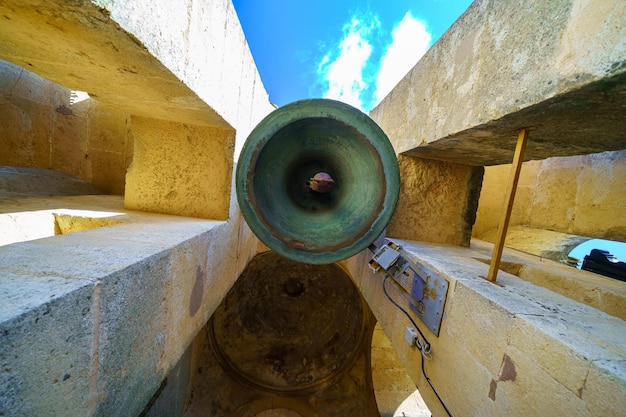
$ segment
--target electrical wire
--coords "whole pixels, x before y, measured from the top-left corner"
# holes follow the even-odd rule
[[[425,365],[425,361],[430,359],[430,357],[425,356],[430,354],[430,344],[424,335],[408,312],[394,300],[392,298],[389,294],[386,287],[386,283],[390,275],[385,273],[382,284],[383,290],[389,301],[403,313],[408,318],[424,341],[422,343],[417,337],[417,345],[420,350],[421,356],[421,369],[423,375],[444,409],[450,417],[454,416],[445,403],[426,372]]]
[[[385,285],[387,280],[390,276],[389,274],[385,274],[383,281],[383,290],[385,294],[391,303],[395,306],[402,312],[405,314],[405,315],[411,322],[423,340],[423,345],[426,353],[430,353],[430,344],[423,333],[417,325],[416,323],[406,310],[395,301],[391,297],[388,292]]]

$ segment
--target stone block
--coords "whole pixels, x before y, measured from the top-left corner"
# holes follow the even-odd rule
[[[0,163],[15,166],[52,168],[93,183],[109,192],[123,194],[126,168],[127,115],[111,106],[101,106],[94,98],[77,102],[71,102],[71,90],[40,77],[25,69],[1,60],[0,65],[0,78],[9,80],[20,74],[15,88],[0,95],[0,105],[5,116],[1,124],[8,144],[0,151]]]
[[[443,400],[454,415],[483,416],[498,417],[493,411],[493,405],[488,399],[490,383],[492,376],[491,372],[478,361],[475,355],[475,350],[462,339],[449,339],[445,342],[438,343],[437,339],[430,338],[434,345],[432,350],[433,360],[425,362],[425,369],[434,386],[441,395]],[[433,415],[446,415],[444,409],[425,379],[421,377],[417,382],[417,386],[428,407],[433,411]],[[413,354],[418,356],[418,352]]]
[[[2,108],[3,117],[0,121],[0,127],[3,131],[4,145],[0,149],[0,164],[6,165],[30,167],[49,167],[49,149],[50,107],[19,98],[0,96],[0,108]]]
[[[576,394],[582,389],[589,369],[589,363],[580,351],[568,346],[548,333],[540,332],[535,325],[524,316],[516,318],[510,336],[510,343],[517,351],[522,352],[526,360],[535,362],[534,366],[540,369],[565,388]],[[533,321],[542,320],[539,318]],[[537,374],[535,378],[540,378]]]
[[[233,258],[237,255],[229,250],[230,246],[228,234],[226,227],[217,227],[182,243],[171,250],[170,255],[171,266],[168,271],[169,276],[167,286],[167,332],[169,336],[164,355],[161,360],[164,364],[162,368],[167,368],[178,359],[178,355],[190,345],[200,328],[204,326],[232,285],[234,278],[238,276]],[[222,245],[217,245],[218,240]]]
[[[506,196],[505,193],[511,172],[511,164],[490,166],[485,168],[475,225],[473,229],[473,236],[483,239],[484,233],[498,227]],[[522,165],[509,225],[514,226],[519,224],[526,225],[530,222],[529,218],[533,199],[535,195],[535,185],[540,165],[540,161],[528,161]]]
[[[465,246],[469,246],[470,239],[479,197],[483,171],[482,167],[478,167],[403,156],[399,157],[401,188],[398,204],[387,230],[387,236],[395,238]]]
[[[64,94],[59,95],[57,91],[53,91],[59,88],[51,82],[40,77],[27,69],[21,67],[10,62],[0,60],[0,94],[12,97],[20,98],[26,101],[46,107],[51,107],[55,104],[60,105],[69,105],[69,101],[65,100],[60,103],[52,99],[65,96]],[[33,88],[36,84],[39,88]],[[69,99],[69,94],[66,98]]]
[[[91,97],[131,114],[167,120],[177,120],[185,123],[229,127],[222,117],[185,84],[184,74],[178,71],[189,61],[179,54],[186,49],[183,44],[187,18],[187,7],[159,7],[153,2],[103,1],[41,4],[37,7],[21,2],[2,3],[2,13],[8,17],[0,30],[0,49],[4,58],[58,84],[89,93]],[[209,85],[216,86],[216,80],[202,79]],[[215,62],[204,62],[206,68]]]
[[[252,59],[232,3],[226,0],[199,3],[187,0],[181,1],[173,12],[167,2],[157,2],[144,0],[131,2],[123,1],[107,1],[97,0],[96,2],[109,11],[113,20],[144,43],[151,54],[179,79],[183,81],[198,96],[188,99],[189,104],[198,107],[197,99],[208,104],[215,113],[206,118],[210,125],[223,127],[239,125],[240,76],[243,62]],[[189,124],[189,119],[173,118],[165,117],[169,120],[180,120]],[[222,118],[219,123],[215,122],[217,117]],[[260,77],[256,76],[255,80],[260,83]],[[140,113],[145,117],[151,117],[145,113]]]
[[[93,302],[94,282],[86,279],[65,278],[57,274],[21,274],[5,270],[7,263],[0,263],[0,414],[4,416],[47,415],[80,416],[89,415],[90,385],[93,370],[92,353],[93,324],[94,320]]]
[[[388,96],[370,113],[389,136],[398,153],[482,166],[511,163],[514,151],[517,133],[521,128],[530,127],[530,139],[526,151],[526,159],[542,159],[553,156],[579,155],[623,148],[624,119],[621,115],[626,79],[624,60],[626,50],[623,41],[626,29],[622,23],[626,16],[621,0],[572,0],[555,2],[527,1],[521,8],[518,3],[493,0],[480,0],[473,3],[466,11],[422,58]]]
[[[506,245],[516,249],[535,248],[530,252],[553,259],[563,259],[575,245],[570,245],[574,241],[562,245],[554,241],[546,240],[547,234],[557,232],[578,235],[571,238],[593,237],[621,241],[626,240],[626,228],[622,219],[626,218],[622,197],[626,191],[626,150],[588,155],[546,159],[542,161],[533,161],[524,163],[516,196]],[[510,165],[486,168],[477,215],[477,220],[473,232],[474,236],[484,240],[493,241],[503,205],[503,194],[509,174]],[[511,241],[517,224],[544,230],[545,237],[533,236],[525,232],[527,241],[522,247],[518,245],[522,236],[518,233],[518,242],[514,245]],[[560,258],[537,251],[543,249],[547,252],[560,250],[557,246],[562,246]]]
[[[105,277],[123,268],[133,265],[137,260],[151,255],[160,250],[159,242],[125,243],[121,246],[119,240],[111,239],[100,239],[96,237],[99,231],[105,231],[119,235],[122,230],[115,230],[118,226],[110,228],[93,229],[87,233],[76,233],[5,246],[0,249],[0,260],[1,270],[21,274],[33,273],[43,275],[61,276],[66,278],[95,279]]]
[[[607,152],[581,157],[585,164],[586,169],[580,178],[575,209],[576,222],[572,226],[572,233],[601,238],[620,241],[626,241],[626,207],[623,196],[626,195],[626,149],[615,152]]]
[[[143,118],[132,117],[132,131],[134,143],[134,157],[126,178],[125,207],[130,209],[201,218],[222,220],[228,218],[233,164],[234,132],[228,129],[183,124]]]
[[[529,226],[541,229],[557,230],[567,233],[571,233],[573,222],[576,216],[576,207],[578,203],[578,189],[579,177],[585,171],[583,166],[574,162],[577,158],[551,158],[543,163],[537,179],[532,207],[532,211]],[[544,170],[549,170],[549,175],[542,175]]]
[[[116,204],[126,221],[121,225],[6,246],[0,249],[0,272],[13,275],[28,274],[41,277],[61,277],[68,283],[88,281],[94,289],[91,327],[82,330],[89,339],[90,374],[85,387],[86,408],[79,408],[78,415],[139,415],[205,322],[235,279],[235,263],[224,254],[232,247],[236,247],[237,234],[231,234],[227,223],[153,214],[123,211],[120,198],[108,196],[82,197],[59,199],[64,207],[75,205],[92,206],[102,205],[101,210],[115,211]],[[28,306],[30,293],[37,295],[32,303],[37,307],[41,302],[37,291],[42,285],[35,280],[31,285],[23,280],[16,285],[22,291],[14,298]],[[21,377],[26,368],[21,363],[15,363],[14,373]],[[49,387],[43,383],[33,389],[33,396]],[[8,346],[8,355],[14,355],[14,346]],[[31,410],[20,405],[16,412]],[[45,407],[45,403],[36,403],[34,407]],[[92,332],[97,335],[92,347]],[[34,334],[32,322],[28,332]]]
[[[450,343],[457,344],[468,352],[472,357],[473,362],[478,363],[492,374],[496,374],[501,364],[502,355],[507,346],[510,332],[515,316],[507,308],[485,297],[477,296],[475,292],[462,282],[457,282],[453,292],[449,291],[447,303],[445,320],[441,330],[446,333],[440,336]],[[486,281],[485,285],[493,285]]]
[[[572,299],[593,307],[610,315],[626,320],[626,289],[621,281],[586,271],[573,271],[570,266],[560,263],[549,263],[544,261],[540,263],[536,262],[525,264],[519,272],[519,276],[526,281],[531,282]]]
[[[88,156],[88,147],[86,139],[89,134],[89,118],[86,116],[78,116],[74,114],[72,109],[68,107],[67,111],[59,112],[55,111],[51,113],[52,125],[50,131],[51,138],[50,151],[50,168],[82,179],[89,180],[92,175],[91,163]]]
[[[585,401],[588,412],[592,415],[617,416],[621,415],[626,408],[626,361],[624,361],[622,355],[622,359],[612,360],[599,360],[592,363],[583,388],[579,393],[579,397]]]
[[[103,278],[100,299],[99,337],[97,344],[98,364],[98,396],[97,415],[119,415],[122,410],[129,415],[139,415],[144,407],[156,391],[169,369],[161,369],[159,360],[164,355],[172,336],[166,333],[168,309],[164,307],[168,301],[166,291],[168,285],[170,262],[167,252],[162,252],[155,255],[145,257],[140,261]]]
[[[570,391],[550,374],[540,367],[535,354],[523,350],[512,344],[507,350],[503,362],[502,369],[499,374],[494,376],[495,388],[492,384],[491,396],[494,404],[495,415],[543,415],[547,413],[564,416],[590,417],[598,414],[589,412],[584,403],[575,392]],[[533,393],[531,401],[529,398],[529,392]]]
[[[505,415],[541,415],[549,412],[558,415],[588,416],[595,415],[619,415],[624,389],[623,359],[626,353],[623,337],[624,321],[501,271],[495,285],[485,280],[489,265],[478,262],[485,254],[474,249],[415,242],[399,241],[409,259],[424,264],[451,283],[439,337],[424,332],[432,345],[432,361],[425,362],[426,371],[454,415],[500,416]],[[416,348],[408,346],[403,337],[405,327],[410,326],[408,319],[389,304],[380,288],[380,281],[364,278],[355,280],[407,371],[434,415],[446,414],[421,373],[421,358]]]
[[[0,346],[1,369],[0,376],[0,408],[9,415],[138,415],[156,392],[166,375],[178,361],[192,339],[211,314],[235,279],[235,262],[225,255],[236,244],[237,234],[232,234],[228,223],[137,212],[124,212],[121,198],[108,195],[18,200],[15,210],[24,210],[29,205],[44,209],[77,206],[124,215],[125,224],[4,246],[0,250],[0,333],[3,342]],[[198,275],[197,265],[204,269]]]
[[[126,148],[126,142],[129,140],[127,132],[127,126],[130,122],[130,115],[113,107],[104,105],[94,99],[90,99],[89,119],[89,149],[109,152],[117,154],[124,155]]]
[[[576,247],[590,238],[580,236],[557,232],[545,229],[538,229],[517,225],[508,227],[505,243],[506,247],[522,252],[539,256],[551,260],[565,263],[570,252]],[[498,228],[483,233],[479,238],[489,242],[494,243],[497,237]]]
[[[124,195],[125,189],[126,172],[129,165],[126,160],[128,156],[124,153],[116,153],[92,149],[88,152],[92,174],[90,181],[93,185],[103,190],[108,194],[117,195]]]

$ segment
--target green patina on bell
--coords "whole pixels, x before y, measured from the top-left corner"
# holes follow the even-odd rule
[[[326,99],[309,99],[295,102],[275,110],[259,123],[248,137],[239,158],[236,174],[236,189],[238,201],[245,220],[257,237],[274,252],[289,259],[310,264],[329,264],[348,258],[368,247],[384,230],[394,211],[399,193],[399,171],[396,155],[387,137],[380,127],[364,113],[344,103]]]

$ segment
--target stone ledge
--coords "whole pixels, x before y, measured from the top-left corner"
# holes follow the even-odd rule
[[[237,215],[228,222],[211,221],[123,210],[122,196],[76,196],[13,200],[17,210],[38,207],[90,208],[123,213],[128,220],[123,224],[3,246],[0,252],[0,363],[0,413],[8,416],[53,414],[69,416],[100,415],[138,415],[157,389],[159,384],[177,362],[200,329],[206,322],[245,265],[245,253],[254,253],[256,241],[239,241],[241,220]],[[242,255],[227,256],[229,248],[238,248]]]
[[[412,155],[473,165],[493,165],[511,162],[518,132],[521,128],[530,128],[526,159],[541,159],[553,156],[579,155],[623,148],[623,132],[626,127],[623,111],[626,83],[625,46],[623,40],[626,35],[626,11],[621,0],[572,0],[553,2],[537,0],[523,2],[523,7],[513,1],[479,0],[473,3],[371,114],[391,139],[397,152]]]
[[[432,347],[433,361],[426,364],[429,376],[453,412],[458,415],[481,415],[490,416],[514,414],[539,415],[548,408],[555,415],[585,416],[600,415],[619,415],[626,405],[626,373],[624,368],[626,323],[622,320],[501,271],[496,285],[485,280],[489,266],[476,259],[486,256],[481,250],[405,241],[398,241],[413,261],[426,266],[449,281],[450,285],[439,338],[425,330]],[[444,412],[421,373],[420,356],[416,349],[408,346],[404,339],[404,329],[411,324],[398,310],[391,308],[380,287],[381,278],[365,269],[356,282],[433,413]],[[455,392],[455,397],[447,396],[445,392]],[[603,392],[611,393],[610,397],[603,396]],[[473,384],[464,384],[471,379]]]
[[[46,2],[34,0],[26,2],[4,2],[0,9],[8,17],[0,29],[0,47],[2,57],[61,85],[87,92],[99,101],[122,109],[131,114],[192,124],[230,127],[217,112],[201,99],[145,48],[143,43],[148,39],[139,39],[128,32],[103,9],[87,0],[69,3],[60,1]]]
[[[607,277],[587,271],[582,271],[568,265],[528,253],[521,252],[512,248],[505,248],[500,266],[501,270],[521,278],[526,281],[542,287],[571,299],[587,305],[626,321],[626,283]],[[472,239],[472,248],[478,251],[483,255],[476,259],[486,264],[490,263],[493,244],[476,239]]]

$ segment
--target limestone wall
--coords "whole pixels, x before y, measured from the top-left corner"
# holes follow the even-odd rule
[[[137,144],[125,138],[133,135],[133,123],[127,121],[129,115],[153,125],[165,121],[179,124],[179,137],[146,137],[145,130],[135,132],[144,141],[169,142],[155,152],[142,152],[138,161],[136,151],[126,151],[126,156],[134,155],[135,164],[128,166],[131,158],[125,158],[121,166],[114,161],[101,169],[120,168],[115,173],[118,183],[122,175],[133,194],[125,193],[127,207],[155,212],[223,219],[227,218],[230,199],[230,178],[237,148],[241,146],[249,131],[272,109],[248,48],[233,7],[229,1],[207,2],[178,1],[175,5],[169,2],[83,1],[69,3],[61,1],[45,2],[35,0],[28,2],[4,2],[1,11],[8,17],[0,29],[0,57],[68,89],[85,91],[106,109],[112,109],[122,118],[112,123],[97,126],[99,130],[110,131],[111,144],[99,137],[92,138],[97,149],[116,152],[121,141],[127,146]],[[91,168],[83,161],[85,150],[72,141],[72,145],[52,147],[64,158],[73,155],[71,173]],[[198,172],[185,167],[204,167],[206,181],[213,185],[189,191],[188,186],[198,181]],[[69,140],[87,128],[80,126],[64,135],[54,135],[56,139]],[[152,175],[159,183],[158,188],[143,182]],[[74,122],[87,123],[87,118],[66,118]],[[204,212],[194,208],[207,206],[207,200],[212,201]],[[220,151],[205,153],[200,151],[213,148]],[[182,141],[188,142],[186,146],[175,146]],[[56,111],[59,105],[49,105]]]
[[[2,202],[4,213],[65,207],[117,213],[127,218],[118,225],[0,246],[0,413],[7,416],[38,415],[138,415],[149,410],[167,378],[257,249],[256,240],[245,226],[237,207],[232,181],[236,145],[240,145],[254,125],[272,109],[230,1],[116,2],[12,0],[0,3],[0,58],[28,69],[42,86],[59,85],[54,91],[85,90],[93,100],[84,114],[54,95],[43,95],[41,107],[34,106],[36,91],[23,93],[29,100],[8,100],[14,125],[39,116],[57,119],[56,124],[33,124],[36,133],[21,136],[10,151],[7,163],[28,162],[40,167],[59,154],[64,162],[54,166],[95,182],[96,172],[109,174],[124,187],[116,189],[120,196],[33,198]],[[109,158],[107,167],[85,164],[84,155],[90,150],[108,152],[124,151],[124,159]],[[29,150],[43,138],[51,138],[45,150]],[[107,135],[93,137],[92,122]],[[50,136],[51,126],[65,134]],[[3,92],[13,88],[2,83]],[[173,36],[169,29],[185,36]],[[180,68],[196,70],[181,73]]]
[[[510,225],[522,225],[538,229],[545,229],[575,235],[621,241],[626,241],[626,150],[570,157],[552,158],[544,160],[527,162],[523,164]],[[510,171],[510,165],[486,167],[473,236],[480,237],[497,227],[504,200],[504,191]]]
[[[137,415],[150,412],[167,388],[167,375],[187,375],[193,364],[188,348],[257,250],[256,242],[239,214],[230,180],[237,152],[248,132],[271,108],[230,1],[79,0],[75,1],[6,0],[0,6],[0,57],[67,88],[86,91],[102,105],[130,116],[134,161],[128,172],[124,200],[116,196],[28,200],[35,205],[77,205],[119,212],[131,219],[123,224],[0,247],[0,413],[7,415]],[[432,359],[422,367],[420,353],[403,339],[408,320],[384,297],[380,277],[369,272],[365,252],[345,263],[352,277],[435,417],[445,413],[423,373],[423,368],[456,416],[544,415],[591,416],[621,415],[626,407],[624,320],[613,315],[502,271],[495,286],[484,279],[490,252],[466,247],[474,215],[483,163],[500,163],[512,154],[509,139],[495,141],[479,124],[517,112],[524,105],[534,109],[533,120],[564,103],[547,100],[577,90],[573,103],[595,103],[603,110],[619,107],[619,95],[581,97],[583,87],[599,80],[609,93],[621,92],[622,26],[615,26],[625,11],[616,0],[531,1],[522,9],[517,1],[477,1],[465,16],[372,114],[389,134],[399,154],[406,151],[403,197],[393,234],[400,234],[408,221],[412,223],[406,238],[432,243],[403,242],[411,259],[426,265],[451,283],[439,337],[426,332],[433,346]],[[423,153],[414,149],[476,126],[479,134],[455,138]],[[510,133],[530,119],[522,117],[497,126]],[[554,152],[564,142],[537,143],[534,151]],[[593,149],[615,144],[610,135],[593,142]],[[176,402],[176,409],[185,401],[184,385]],[[56,103],[44,109],[56,117]],[[210,201],[210,211],[195,212]],[[527,37],[518,36],[517,28],[524,27]],[[511,53],[491,54],[494,47]],[[532,78],[534,63],[540,70]]]
[[[0,61],[0,111],[3,116],[0,122],[0,134],[4,144],[0,149],[0,165],[53,169],[87,181],[110,194],[124,195],[126,169],[131,163],[133,151],[133,141],[129,131],[130,115],[113,107],[104,105],[91,98],[76,102],[76,95],[69,89],[45,79],[26,69],[6,61]]]
[[[444,162],[415,157],[399,155],[401,186],[398,203],[394,214],[388,226],[387,235],[398,238],[454,245],[469,246],[472,228],[475,218],[483,172],[483,168],[461,164]]]
[[[626,352],[622,335],[626,330],[626,322],[500,270],[497,285],[486,281],[491,248],[465,248],[397,240],[403,246],[408,259],[434,272],[439,279],[445,279],[450,283],[439,335],[434,335],[412,311],[400,291],[388,284],[388,291],[393,300],[407,310],[432,345],[432,359],[424,362],[417,347],[409,345],[404,337],[406,328],[414,326],[405,315],[388,300],[383,292],[383,275],[374,273],[367,267],[368,256],[355,257],[347,263],[356,283],[434,416],[446,416],[446,412],[426,379],[426,374],[454,416],[539,416],[548,414],[558,416],[620,416],[626,406],[626,371],[623,360]],[[505,261],[523,265],[526,261],[512,252],[505,251]],[[410,284],[404,284],[405,290],[410,291]],[[541,264],[552,263],[542,259]]]
[[[386,235],[392,239],[403,236],[407,257],[431,270],[431,279],[445,279],[450,283],[439,336],[424,330],[432,346],[432,360],[423,361],[417,348],[409,346],[404,337],[405,329],[413,324],[384,296],[381,277],[367,270],[368,255],[349,261],[350,272],[434,416],[448,415],[428,382],[429,378],[454,416],[550,415],[567,416],[619,416],[626,406],[625,325],[619,306],[624,298],[624,284],[605,277],[586,277],[585,272],[535,256],[530,260],[506,248],[495,285],[485,280],[494,246],[477,240],[466,247],[444,238],[474,227],[476,236],[497,224],[508,174],[498,176],[506,167],[488,168],[512,161],[517,134],[522,127],[530,130],[526,159],[544,160],[524,164],[513,223],[589,236],[623,236],[624,202],[623,142],[626,77],[624,71],[624,9],[621,3],[613,0],[513,1],[477,0],[370,114],[388,135],[403,165],[400,204]],[[475,170],[487,166],[476,225],[473,220],[481,185],[460,178],[483,177]],[[408,304],[397,291],[394,299],[406,308]]]
[[[398,152],[466,164],[483,166],[511,163],[518,129],[530,128],[529,142],[526,149],[527,159],[542,159],[553,156],[577,155],[624,149],[623,131],[626,127],[623,115],[626,47],[623,40],[626,36],[626,11],[621,0],[571,0],[549,1],[476,0],[468,9],[437,42],[372,112],[373,117],[391,138]]]

